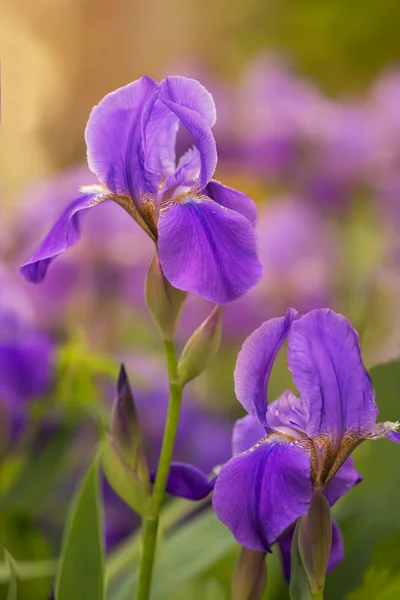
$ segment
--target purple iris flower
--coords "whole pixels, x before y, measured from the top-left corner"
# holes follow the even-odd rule
[[[217,153],[212,128],[216,120],[216,111],[213,99],[209,92],[195,80],[177,76],[167,77],[159,83],[145,76],[140,79],[106,96],[92,111],[85,132],[89,168],[97,175],[100,184],[82,188],[83,195],[69,205],[34,255],[22,268],[23,275],[32,282],[41,282],[55,257],[77,242],[80,236],[79,212],[111,199],[124,208],[139,224],[156,244],[164,276],[176,287],[203,297],[219,304],[225,304],[241,296],[258,281],[262,273],[262,265],[258,258],[254,228],[256,214],[255,205],[249,197],[212,179],[217,165]],[[175,146],[179,123],[187,130],[195,143],[176,163]]]
[[[234,457],[222,467],[215,484],[213,499],[214,510],[219,518],[232,532],[240,545],[259,551],[269,551],[271,546],[299,518],[307,513],[314,489],[323,490],[331,506],[360,480],[350,454],[363,440],[387,437],[399,443],[398,424],[387,422],[376,424],[377,411],[372,384],[362,362],[358,336],[346,318],[327,309],[317,309],[300,316],[294,309],[289,309],[284,317],[268,320],[248,338],[238,356],[235,372],[235,389],[237,397],[249,414],[236,423],[233,440]],[[268,380],[277,354],[286,339],[288,343],[288,364],[300,397],[287,391],[271,405],[267,404]]]

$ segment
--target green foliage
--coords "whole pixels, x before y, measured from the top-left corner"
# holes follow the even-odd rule
[[[115,381],[117,377],[119,366],[118,362],[108,355],[93,351],[81,337],[77,336],[69,341],[59,349],[57,360],[57,373],[56,382],[57,386],[54,393],[54,397],[57,403],[71,419],[81,416],[82,410],[89,410],[95,408],[98,404],[100,393],[98,384],[100,380],[110,380]]]
[[[347,596],[347,600],[397,600],[400,596],[400,556],[399,552],[400,536],[400,531],[396,531],[395,533],[389,536],[376,545],[370,565],[364,577],[361,585]]]
[[[61,556],[56,581],[56,600],[105,600],[105,583],[102,510],[100,504],[99,477],[99,460],[97,456],[91,463],[79,488],[71,504],[65,528]]]
[[[153,582],[152,599],[164,599],[206,570],[234,548],[237,544],[229,530],[219,522],[213,511],[209,509],[179,529],[159,545],[159,554],[156,560]],[[117,587],[110,596],[110,600],[130,600],[135,594],[138,573],[136,569]]]
[[[13,559],[10,554],[6,551],[4,551],[5,559],[9,570],[10,578],[9,588],[8,591],[7,600],[17,600],[17,573],[16,566]]]
[[[292,543],[291,554],[291,576],[289,590],[291,600],[313,600],[307,575],[303,565],[302,559],[300,554],[298,538],[299,538],[300,524],[300,520],[297,521]]]
[[[22,457],[18,465],[18,473],[9,489],[4,491],[4,495],[0,499],[0,509],[10,508],[14,511],[19,510],[35,515],[43,511],[50,493],[59,479],[63,474],[66,463],[66,455],[71,436],[71,431],[64,429],[59,431],[57,436],[31,461],[29,455]]]
[[[0,547],[7,548],[14,558],[18,575],[18,600],[41,600],[47,597],[51,587],[51,578],[54,574],[54,561],[49,561],[51,550],[48,543],[40,529],[31,516],[24,512],[10,510],[0,510]],[[8,591],[10,576],[9,568],[6,563],[0,562],[0,600],[6,600]]]

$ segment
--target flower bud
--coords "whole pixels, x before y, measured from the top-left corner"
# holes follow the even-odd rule
[[[121,364],[117,387],[117,395],[113,407],[111,425],[111,433],[112,437],[124,459],[131,467],[135,471],[137,470],[139,454],[138,450],[141,444],[141,434],[138,416],[134,400],[129,382],[124,365]]]
[[[300,522],[298,542],[301,559],[309,581],[312,594],[321,593],[324,587],[325,579],[332,543],[332,525],[330,507],[328,502],[324,494],[321,490],[315,490],[313,494],[307,514],[302,518]]]
[[[103,438],[102,453],[102,467],[107,480],[118,496],[138,514],[141,516],[145,515],[148,507],[149,491],[149,483],[141,479],[126,462],[118,450],[112,436],[106,434]]]
[[[156,253],[150,264],[146,278],[145,285],[145,295],[148,308],[154,322],[161,336],[164,341],[173,341],[176,327],[188,293],[174,288],[163,275],[157,254]]]
[[[192,335],[184,348],[178,364],[177,373],[177,378],[180,384],[184,385],[205,371],[209,363],[215,356],[220,346],[222,325],[221,320],[221,307],[216,306],[208,317]]]
[[[237,562],[233,579],[232,589],[231,600],[260,600],[263,596],[266,586],[267,578],[265,553],[246,548],[242,548],[240,555]]]

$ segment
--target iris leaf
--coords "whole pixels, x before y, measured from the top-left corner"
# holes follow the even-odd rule
[[[169,536],[164,542],[159,545],[159,554],[155,566],[152,591],[152,600],[165,598],[173,591],[178,589],[190,580],[203,573],[211,566],[236,547],[236,543],[231,533],[217,518],[211,509],[207,510]],[[110,600],[130,600],[134,597],[137,585],[138,573],[136,568],[132,573],[127,576],[113,591],[110,595]]]
[[[18,595],[17,586],[17,571],[16,566],[13,559],[10,554],[6,551],[4,551],[5,559],[6,563],[7,563],[10,576],[10,580],[7,598],[7,600],[17,600]]]
[[[71,504],[64,533],[61,556],[56,581],[56,600],[105,600],[105,584],[102,511],[100,505],[99,472],[99,459],[97,455],[90,465],[76,494]]]

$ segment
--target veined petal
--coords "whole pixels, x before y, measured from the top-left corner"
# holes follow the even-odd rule
[[[293,323],[288,339],[288,363],[295,383],[307,407],[309,417],[306,432],[313,439],[325,433],[338,445],[346,433],[362,438],[375,427],[377,408],[374,398],[375,394],[368,374],[363,364],[358,336],[346,318],[328,309],[316,309],[306,314]]]
[[[161,83],[160,100],[178,117],[182,124],[192,136],[201,158],[201,167],[199,177],[199,190],[203,190],[214,174],[217,164],[217,153],[215,140],[211,128],[215,122],[216,115],[214,102],[211,95],[200,83],[192,79],[176,76],[165,78]]]
[[[241,214],[247,218],[254,227],[256,223],[257,211],[254,201],[247,195],[234,189],[224,185],[216,180],[211,180],[204,191],[206,195],[223,206]]]
[[[344,546],[343,539],[338,523],[332,522],[332,546],[327,569],[327,573],[334,569],[344,558]],[[290,582],[291,566],[291,548],[294,531],[294,527],[292,527],[279,538],[279,546],[281,554],[283,571],[286,581]]]
[[[344,463],[333,477],[326,487],[325,494],[330,505],[333,506],[337,500],[353,487],[364,479],[362,477],[357,471],[354,466],[353,458],[350,456]]]
[[[201,470],[194,466],[186,463],[171,462],[166,488],[167,493],[176,496],[198,501],[207,497],[212,492],[215,482],[215,478],[209,481],[206,475]],[[154,472],[151,476],[151,481],[156,481]]]
[[[269,405],[266,418],[268,427],[274,429],[285,427],[295,429],[302,433],[306,430],[308,416],[302,399],[297,397],[290,391],[285,391],[280,397]]]
[[[207,123],[211,129],[215,125],[217,116],[215,103],[211,94],[204,86],[194,79],[181,76],[176,76],[172,75],[165,78],[161,83],[161,96],[162,100],[168,99],[199,114]]]
[[[151,116],[153,107],[158,95],[159,85],[149,77],[143,77],[105,96],[98,105],[93,108],[88,121],[85,133],[87,148],[88,167],[97,175],[101,183],[114,193],[120,195],[129,195],[139,209],[141,197],[147,196],[153,196],[157,194],[158,183],[146,169],[143,142],[143,133]]]
[[[50,231],[38,249],[33,255],[28,262],[23,265],[20,270],[23,276],[29,281],[35,283],[39,283],[43,281],[45,277],[50,263],[60,254],[78,242],[80,238],[80,223],[79,214],[81,210],[85,210],[96,206],[100,203],[107,200],[107,195],[101,195],[87,194],[72,202],[66,209]]]
[[[176,167],[175,150],[177,132],[179,127],[179,119],[161,100],[156,100],[152,108],[150,117],[147,123],[144,127],[144,143],[145,165],[147,170],[160,176],[165,177],[174,173]]]
[[[167,279],[177,288],[203,297],[217,304],[226,304],[240,297],[258,281],[262,273],[262,265],[257,256],[256,240],[254,231],[248,220],[241,215],[223,207],[207,198],[199,198],[192,196],[180,202],[170,202],[168,206],[161,210],[158,227],[158,248],[161,267]]]
[[[247,450],[248,450],[257,444],[261,439],[265,437],[266,433],[265,429],[256,419],[249,415],[247,415],[241,419],[240,419],[235,422],[232,434],[232,455],[234,456]]]
[[[290,308],[284,317],[274,318],[264,323],[246,339],[238,356],[234,375],[236,396],[247,412],[259,421],[262,425],[267,426],[266,416],[268,403],[267,394],[268,382],[275,359],[286,338],[289,330],[298,313],[295,309]]]
[[[240,454],[233,458],[221,469],[215,485],[213,497],[213,507],[219,519],[229,528],[240,545],[257,551],[269,551],[272,543],[298,518],[306,514],[312,495],[312,486],[310,478],[310,457],[301,445],[290,441],[283,436],[274,435],[248,452]]]

